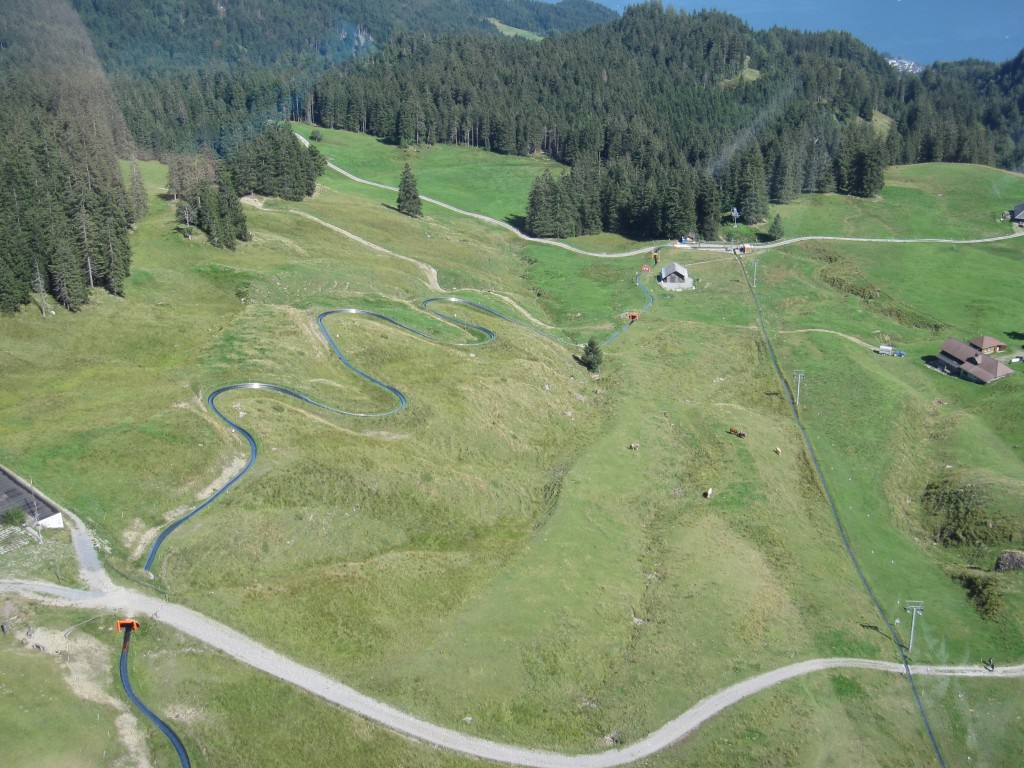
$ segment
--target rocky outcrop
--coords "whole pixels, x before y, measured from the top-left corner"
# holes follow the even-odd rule
[[[1024,570],[1024,551],[1008,550],[1001,553],[997,559],[995,569],[997,571]]]

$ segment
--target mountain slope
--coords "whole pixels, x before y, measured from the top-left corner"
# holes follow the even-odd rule
[[[228,63],[271,64],[305,59],[340,60],[376,41],[386,40],[398,29],[438,34],[473,30],[486,34],[498,34],[488,18],[541,35],[566,32],[615,19],[616,13],[589,0],[563,0],[555,4],[526,0],[291,0],[287,3],[261,0],[71,0],[90,32],[99,56],[109,70],[195,66],[213,62]]]

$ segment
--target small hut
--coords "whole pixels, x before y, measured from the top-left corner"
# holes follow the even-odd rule
[[[678,263],[673,262],[662,269],[659,278],[659,282],[664,289],[674,291],[693,289],[695,288],[694,281],[690,277],[686,268]]]

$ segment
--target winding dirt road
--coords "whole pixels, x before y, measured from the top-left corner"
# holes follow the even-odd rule
[[[976,239],[962,240],[931,238],[914,239],[849,237],[841,236],[803,236],[761,244],[750,244],[754,252],[770,250],[799,242],[823,240],[876,243],[932,243],[958,245],[990,243],[1024,237],[1024,229],[1007,235]],[[557,240],[532,237],[506,222],[481,214],[465,210],[420,194],[420,199],[456,213],[503,228],[521,239],[564,249],[578,254],[601,258],[619,258],[649,253],[654,247],[648,246],[629,251],[612,253],[587,251]],[[355,182],[397,193],[399,188],[359,177],[327,160],[327,167]],[[723,244],[705,246],[688,245],[678,250],[684,252],[689,250],[722,252]],[[309,141],[299,134],[295,133],[300,142],[309,147]],[[656,246],[662,248],[670,246]]]
[[[805,329],[797,329],[776,331],[780,334],[809,333],[824,333],[839,336],[866,348],[874,350],[875,346],[849,334],[829,329],[815,328],[807,328]]]

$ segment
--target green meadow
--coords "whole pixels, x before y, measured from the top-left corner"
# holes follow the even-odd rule
[[[230,253],[177,233],[163,165],[144,163],[152,210],[133,235],[134,263],[124,299],[97,294],[81,312],[1,317],[0,460],[81,515],[96,532],[115,579],[158,590],[370,695],[442,725],[486,738],[578,754],[636,741],[720,688],[798,660],[833,655],[895,660],[897,653],[845,550],[776,375],[739,262],[722,252],[674,252],[689,264],[698,290],[670,294],[642,275],[656,302],[630,327],[625,317],[648,302],[634,282],[644,257],[597,259],[542,245],[432,205],[416,221],[394,212],[394,194],[326,172],[315,196],[298,204],[268,199],[246,209],[253,240]],[[906,600],[925,600],[912,655],[919,663],[1015,662],[1024,658],[1024,591],[1019,574],[990,574],[996,554],[1024,537],[1021,376],[982,387],[940,375],[924,364],[948,336],[993,335],[1021,347],[1019,241],[982,245],[829,243],[799,243],[759,254],[758,291],[769,339],[785,375],[804,370],[800,412],[864,576],[907,643]],[[416,744],[277,683],[148,621],[132,664],[139,694],[175,727],[200,765],[248,765],[269,754],[280,765],[464,765],[471,761]],[[905,679],[843,670],[789,682],[734,707],[649,765],[930,765],[935,759]],[[877,201],[811,195],[783,208],[787,236],[980,237],[1009,233],[997,214],[1024,198],[1021,177],[975,166],[893,168]],[[530,180],[550,164],[457,148],[401,149],[361,136],[325,130],[321,151],[358,176],[394,185],[405,162],[412,164],[422,193],[505,221],[523,215]],[[951,764],[1005,765],[1021,746],[1005,720],[1024,705],[1019,682],[918,680],[938,743]],[[256,436],[260,454],[253,471],[163,545],[150,583],[141,567],[156,531],[224,482],[245,456],[244,443],[205,408],[210,391],[235,382],[276,383],[348,412],[383,413],[396,401],[343,367],[319,333],[318,313],[356,307],[396,317],[434,340],[358,315],[333,315],[324,323],[351,363],[406,393],[409,408],[388,417],[352,417],[252,389],[224,394],[217,405]],[[978,542],[945,548],[923,500],[928,485],[947,475],[979,486],[986,505]],[[420,308],[434,295],[461,296],[545,331],[543,336],[460,304],[439,310],[497,333],[490,344]],[[982,618],[956,575],[971,565],[996,581],[1002,611]],[[50,554],[38,564],[0,564],[2,575],[70,579],[67,555]],[[597,376],[575,363],[576,344],[619,331]],[[883,357],[839,334],[906,349],[904,359]],[[573,243],[603,251],[640,246],[599,236]],[[175,758],[158,735],[150,739],[160,766]],[[436,268],[442,294],[430,290],[423,264]],[[978,701],[1002,708],[996,720],[981,718]],[[61,611],[38,618],[61,625]]]

